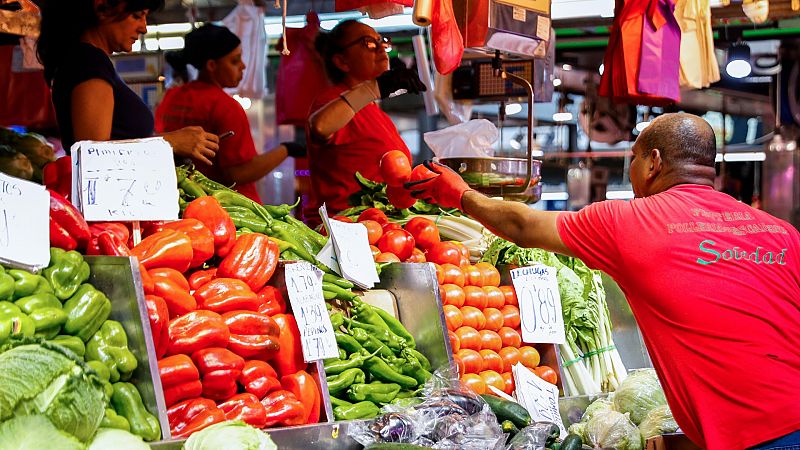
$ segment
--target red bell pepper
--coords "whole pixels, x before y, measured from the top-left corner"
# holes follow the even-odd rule
[[[217,268],[211,268],[211,269],[195,271],[189,278],[188,281],[190,289],[194,291],[198,289],[216,277]]]
[[[226,420],[225,413],[217,407],[214,401],[200,397],[187,400],[174,405],[167,410],[167,414],[171,432],[172,438],[183,438],[188,436],[209,426]]]
[[[130,249],[128,245],[130,234],[128,228],[125,224],[118,222],[96,222],[89,225],[91,239],[87,246],[86,251],[86,255],[130,256]],[[106,236],[101,239],[100,236],[111,233],[111,236]]]
[[[286,303],[280,290],[272,286],[264,286],[258,293],[260,304],[257,312],[270,316],[277,314],[282,314],[286,312]]]
[[[197,310],[170,321],[169,329],[170,344],[168,354],[191,354],[198,350],[213,347],[227,347],[230,335],[228,328],[220,315],[211,311]]]
[[[269,280],[277,267],[280,251],[277,244],[264,234],[258,233],[248,233],[241,235],[228,255],[223,259],[218,268],[218,276],[239,279],[247,283],[253,291],[259,291]]]
[[[281,425],[290,426],[303,424],[306,416],[303,404],[291,392],[284,390],[278,390],[269,394],[260,401],[266,407],[266,422],[265,427],[270,427],[276,425]]]
[[[69,201],[71,196],[72,176],[72,161],[70,156],[64,156],[54,161],[47,164],[43,167],[43,183],[48,189],[56,192]]]
[[[237,311],[225,312],[222,316],[231,333],[230,342],[228,348],[235,353],[245,358],[268,360],[279,351],[278,337],[280,332],[277,324],[268,316],[254,311]]]
[[[193,250],[193,256],[189,267],[199,267],[209,259],[214,256],[214,237],[209,229],[203,223],[196,219],[190,218],[186,218],[173,222],[162,223],[158,229],[158,231],[169,229],[176,231],[185,233],[190,239]]]
[[[163,298],[155,295],[146,295],[145,299],[153,341],[157,358],[162,358],[167,352],[169,345],[169,311]]]
[[[194,297],[197,301],[198,307],[220,313],[236,310],[244,310],[257,311],[259,304],[258,296],[250,289],[246,283],[240,280],[232,278],[216,278],[195,290]]]
[[[156,268],[148,270],[149,275],[153,280],[154,287],[153,292],[164,299],[169,310],[170,318],[181,316],[197,309],[197,303],[195,299],[189,292],[189,286],[188,282],[182,274],[175,269],[167,268]]]
[[[143,265],[148,269],[157,268],[173,268],[180,272],[184,272],[188,269],[193,257],[193,251],[190,239],[186,234],[172,230],[164,230],[153,234],[145,238],[131,250],[131,255],[136,256]]]
[[[182,400],[197,397],[202,394],[202,386],[200,382],[200,376],[197,368],[189,357],[181,354],[168,357],[158,360],[159,373],[164,393],[165,402],[168,407]]]
[[[279,339],[280,352],[273,361],[273,365],[280,375],[289,375],[305,369],[307,365],[304,360],[302,350],[300,333],[296,322],[292,314],[277,314],[271,318],[278,324],[280,330]]]
[[[281,384],[284,389],[294,394],[296,398],[302,402],[306,415],[304,423],[308,424],[319,423],[321,397],[319,388],[314,378],[305,371],[300,371],[291,375],[286,375],[281,378]]]
[[[73,248],[63,248],[65,250],[84,249],[89,242],[91,237],[89,226],[79,211],[66,199],[58,193],[54,191],[48,191],[50,194],[50,224],[51,246],[62,248],[61,245]]]
[[[142,280],[142,287],[145,294],[148,295],[153,294],[155,290],[154,281],[150,275],[148,270],[140,263],[139,266],[140,275]]]
[[[221,205],[214,197],[209,196],[205,196],[196,199],[188,204],[183,214],[183,218],[191,218],[196,219],[203,223],[212,233],[214,240],[215,253],[222,258],[226,257],[233,247],[236,240],[236,228],[231,218]]]
[[[126,243],[130,240],[130,232],[126,224],[119,222],[94,222],[89,226],[91,235],[93,238],[98,236],[104,232],[111,232],[121,240]]]
[[[100,253],[109,256],[130,256],[131,251],[127,245],[126,241],[121,240],[114,234],[110,232],[104,232],[96,237]]]
[[[259,399],[264,397],[268,393],[277,389],[281,389],[281,384],[274,369],[267,362],[256,360],[246,361],[238,382],[243,386],[246,392],[253,394]]]
[[[225,412],[227,420],[240,420],[256,428],[263,428],[266,424],[266,409],[255,395],[248,393],[244,393],[233,396],[217,406]]]
[[[211,347],[196,351],[192,355],[192,359],[202,375],[203,396],[217,400],[222,400],[232,397],[237,391],[237,386],[236,382],[240,375],[245,363],[243,358],[224,348]]]

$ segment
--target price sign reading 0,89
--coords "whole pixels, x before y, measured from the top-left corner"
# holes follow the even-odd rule
[[[521,321],[522,340],[527,343],[550,343],[561,344],[565,342],[565,335],[560,296],[554,268],[540,264],[532,266],[515,269],[511,271],[512,282],[518,298]]]

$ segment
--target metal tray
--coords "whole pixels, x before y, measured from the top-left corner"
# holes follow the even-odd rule
[[[531,159],[531,177],[527,188],[522,192],[518,192],[527,175],[528,163],[524,158],[476,158],[460,157],[458,158],[443,158],[437,159],[440,163],[449,167],[461,175],[470,187],[490,197],[501,197],[505,200],[522,202],[530,204],[538,202],[541,198],[542,187],[540,183],[541,177],[541,161]]]
[[[150,413],[158,417],[162,431],[162,438],[167,440],[171,437],[164,398],[158,370],[157,361],[141,280],[138,262],[132,257],[86,256],[85,260],[90,266],[91,274],[88,281],[108,297],[112,305],[110,318],[121,323],[128,337],[128,347],[137,359],[138,365],[130,381],[140,392],[144,405]]]

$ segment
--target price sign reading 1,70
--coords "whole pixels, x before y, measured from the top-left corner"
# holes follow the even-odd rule
[[[519,301],[521,322],[522,340],[528,343],[552,343],[561,344],[565,342],[565,332],[559,292],[554,268],[539,264],[534,266],[518,268],[511,271],[512,282]]]

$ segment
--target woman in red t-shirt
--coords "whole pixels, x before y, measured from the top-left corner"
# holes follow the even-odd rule
[[[380,181],[379,162],[384,153],[393,150],[401,150],[410,158],[410,153],[391,120],[374,102],[402,89],[408,92],[417,93],[426,90],[415,71],[402,67],[389,70],[389,58],[385,51],[391,41],[382,37],[373,28],[354,20],[347,20],[340,23],[328,33],[321,33],[317,39],[316,46],[325,63],[327,75],[334,85],[318,97],[312,105],[307,130],[308,153],[312,188],[311,197],[304,209],[306,221],[319,224],[318,209],[324,202],[330,214],[349,207],[347,197],[360,189],[353,175],[358,172],[369,179]]]

